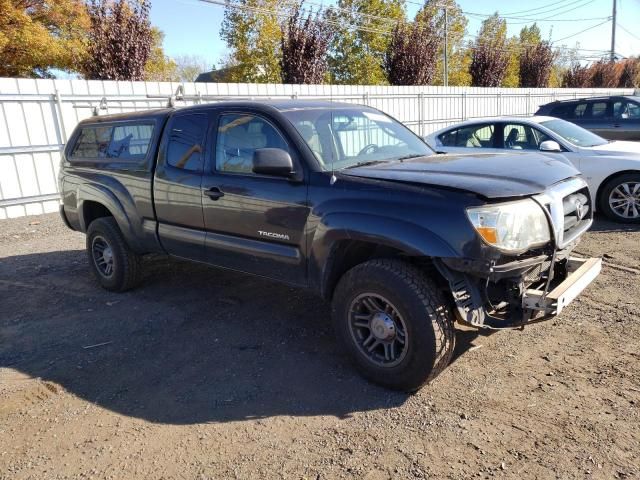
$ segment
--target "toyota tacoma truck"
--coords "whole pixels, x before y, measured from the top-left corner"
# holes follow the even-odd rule
[[[571,165],[537,154],[436,155],[424,141],[392,117],[366,106],[320,101],[268,101],[232,101],[89,118],[79,123],[64,150],[59,177],[62,218],[68,227],[85,233],[89,264],[102,288],[117,292],[133,288],[141,278],[141,257],[148,253],[160,253],[267,278],[312,290],[330,302],[335,333],[359,370],[368,379],[391,388],[414,391],[437,376],[448,365],[454,349],[454,321],[482,329],[518,328],[556,316],[600,273],[600,258],[578,258],[570,254],[592,222],[593,207],[586,182]]]

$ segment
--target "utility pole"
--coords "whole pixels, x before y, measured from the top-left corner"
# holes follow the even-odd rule
[[[613,62],[615,61],[615,42],[616,32],[617,10],[617,1],[613,0],[612,24],[611,44],[610,61]]]
[[[449,71],[448,66],[448,10],[447,6],[444,6],[444,63],[443,85],[448,87],[448,75]],[[614,5],[616,1],[614,0]]]

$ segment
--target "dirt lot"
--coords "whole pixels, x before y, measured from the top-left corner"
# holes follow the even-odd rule
[[[370,479],[401,478],[640,478],[640,247],[640,229],[626,228],[600,220],[579,247],[580,254],[605,255],[606,265],[597,282],[556,321],[488,336],[460,330],[454,362],[437,380],[413,396],[390,392],[362,381],[335,346],[325,303],[305,293],[257,279],[158,257],[147,259],[145,284],[133,292],[117,295],[99,289],[90,276],[83,249],[84,237],[63,227],[56,214],[0,222],[0,479],[45,478],[347,478]]]

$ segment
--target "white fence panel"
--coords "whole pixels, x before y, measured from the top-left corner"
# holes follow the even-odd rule
[[[369,105],[392,115],[420,135],[424,135],[448,125],[470,118],[500,115],[531,115],[541,105],[555,100],[614,94],[631,94],[632,90],[614,89],[516,89],[424,86],[420,87],[254,84],[86,81],[82,80],[45,80],[0,78],[0,219],[55,211],[58,207],[57,179],[61,148],[79,121],[96,114],[118,113],[164,107],[170,103],[179,106],[217,101],[232,98],[315,98]]]

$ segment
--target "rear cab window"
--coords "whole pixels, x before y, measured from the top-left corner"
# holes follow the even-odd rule
[[[70,161],[115,159],[119,161],[125,161],[138,162],[145,159],[149,151],[155,128],[155,124],[148,120],[138,122],[134,121],[122,123],[106,124],[89,124],[82,126],[68,155]]]

